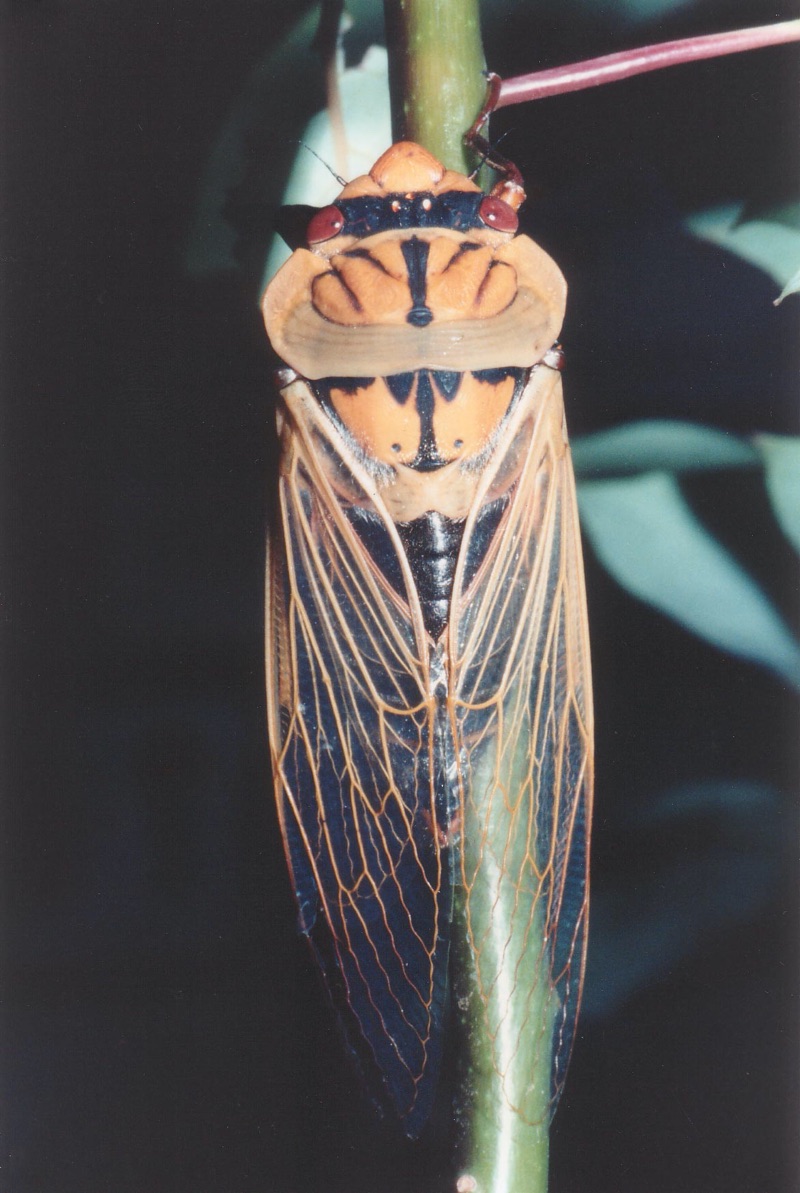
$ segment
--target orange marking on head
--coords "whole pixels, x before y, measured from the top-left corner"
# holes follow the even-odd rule
[[[387,193],[405,193],[431,190],[442,178],[445,172],[444,167],[435,157],[422,147],[412,142],[398,142],[390,147],[378,160],[370,171],[371,178]]]
[[[432,245],[428,265],[428,303],[436,319],[445,320],[463,317],[474,318],[486,318],[504,309],[512,302],[517,290],[517,279],[514,269],[505,265],[501,270],[493,264],[495,260],[493,251],[487,246],[469,247],[464,252],[464,244],[455,244],[451,241],[442,239]]]
[[[481,318],[489,317],[505,309],[513,300],[517,292],[517,275],[513,268],[506,263],[494,261],[485,275],[476,295],[474,309]]]
[[[412,304],[407,264],[403,257],[400,238],[387,238],[356,255],[338,254],[331,258],[329,271],[315,278],[310,286],[315,309],[331,322],[347,325],[404,323]],[[430,244],[426,276],[426,302],[435,320],[442,321],[464,318],[482,319],[495,315],[511,304],[517,292],[517,273],[511,264],[499,261],[491,247],[462,239],[423,236]]]
[[[331,270],[313,281],[311,290],[314,306],[325,318],[337,323],[353,326],[361,324],[403,322],[411,303],[407,280],[407,271],[398,241],[388,241],[366,255],[349,256],[345,254],[338,254],[331,259]]]
[[[451,191],[477,192],[482,188],[461,173],[447,169],[423,147],[412,142],[398,142],[390,147],[377,161],[368,175],[362,175],[348,183],[341,192],[340,197],[351,198],[367,195],[383,195],[395,193],[412,196],[418,192],[430,191],[435,194]]]

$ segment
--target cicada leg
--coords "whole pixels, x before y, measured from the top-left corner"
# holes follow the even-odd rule
[[[482,133],[498,103],[502,81],[499,75],[489,72],[487,76],[487,94],[484,103],[473,124],[464,136],[464,144],[480,156],[482,164],[487,164],[500,175],[500,179],[492,189],[491,194],[509,204],[514,210],[518,210],[525,199],[525,189],[522,175],[518,167],[509,159],[499,153]]]

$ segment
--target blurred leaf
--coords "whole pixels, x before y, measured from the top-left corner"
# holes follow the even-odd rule
[[[605,882],[597,881],[592,889],[592,923],[583,1013],[589,1016],[608,1014],[645,986],[666,976],[672,968],[697,950],[714,934],[751,918],[762,909],[773,892],[783,859],[783,843],[791,838],[781,794],[770,787],[743,781],[714,780],[677,787],[651,800],[629,824],[618,845],[619,864]]]
[[[789,294],[800,292],[800,267],[787,282],[777,299],[775,301],[775,306],[779,305]]]
[[[612,4],[605,4],[598,0],[588,0],[594,8],[603,11],[612,10],[634,22],[639,21],[644,22],[663,18],[670,14],[691,7],[693,0],[617,0]]]
[[[327,162],[348,180],[367,172],[391,141],[391,118],[389,100],[387,51],[381,46],[371,46],[358,66],[343,71],[339,76],[339,87],[345,133],[344,160],[337,154],[331,122],[327,111],[318,112],[307,125],[300,138],[303,143],[298,150],[282,200],[283,204],[305,204],[321,206],[332,201],[342,187],[323,162]],[[263,281],[265,286],[291,251],[277,236],[271,247],[265,267]]]
[[[793,201],[779,204],[770,203],[762,204],[748,203],[740,217],[740,223],[748,223],[754,221],[759,221],[783,225],[790,229],[800,232],[800,202]]]
[[[796,206],[783,207],[769,218],[765,216],[751,220],[741,218],[745,207],[741,202],[714,208],[688,217],[685,222],[687,228],[695,236],[726,249],[765,271],[781,286],[787,287],[800,270],[800,226],[795,218]]]
[[[319,18],[318,7],[303,15],[275,49],[262,60],[245,81],[213,145],[201,179],[195,215],[188,237],[184,258],[186,268],[191,275],[237,268],[235,252],[236,232],[223,214],[231,191],[246,178],[254,130],[267,129],[279,106],[287,103],[296,118],[294,126],[282,118],[279,137],[271,131],[276,150],[272,152],[269,172],[264,175],[267,185],[257,197],[265,204],[278,201],[285,179],[285,172],[280,163],[287,158],[287,144],[298,138],[305,122],[325,103],[321,63],[312,45]],[[294,156],[294,144],[289,153]]]
[[[754,443],[764,462],[766,487],[777,520],[787,538],[792,542],[796,549],[800,552],[800,438],[760,435],[754,437]]]
[[[656,470],[681,471],[747,466],[759,463],[758,453],[752,446],[727,432],[686,422],[661,420],[649,420],[636,422],[580,438],[573,444],[572,452],[576,475],[588,478]]]
[[[632,478],[584,481],[578,489],[583,526],[601,562],[624,588],[713,644],[733,654],[759,662],[800,687],[800,648],[764,593],[693,515],[672,475],[656,471]]]

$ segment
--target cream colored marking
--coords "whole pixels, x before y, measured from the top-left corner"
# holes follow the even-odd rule
[[[456,1189],[457,1193],[478,1193],[479,1187],[477,1180],[473,1175],[468,1173],[460,1176],[456,1183]]]
[[[562,325],[566,299],[566,283],[554,260],[528,237],[493,233],[465,235],[439,229],[417,231],[419,239],[485,244],[495,248],[494,260],[514,267],[520,285],[514,301],[499,314],[487,318],[465,317],[445,321],[435,320],[423,329],[404,324],[351,326],[333,323],[316,312],[310,298],[313,279],[327,270],[326,259],[305,250],[297,250],[268,286],[261,303],[267,331],[275,352],[301,375],[314,380],[327,376],[382,376],[425,368],[448,368],[463,371],[499,367],[528,367],[542,359],[557,337]],[[387,239],[396,242],[397,232],[387,232],[359,241],[359,247],[369,250]]]
[[[296,309],[286,326],[271,335],[274,349],[283,357],[289,359],[299,374],[313,380],[331,376],[387,376],[397,373],[442,368],[461,372],[500,367],[529,367],[539,361],[560,330],[561,322],[536,294],[521,288],[513,303],[499,315],[482,319],[465,319],[418,328],[407,325],[346,327],[333,324],[320,317],[309,301]]]

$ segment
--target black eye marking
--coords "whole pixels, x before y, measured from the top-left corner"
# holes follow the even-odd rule
[[[430,371],[422,369],[418,375],[416,406],[420,421],[420,441],[418,451],[410,466],[418,471],[425,472],[435,471],[448,462],[440,455],[436,442],[433,424],[435,401]]]
[[[390,276],[388,271],[381,261],[373,256],[368,249],[362,248],[354,248],[347,251],[344,255],[346,258],[365,260],[369,262],[371,266],[386,276]]]
[[[352,199],[339,199],[337,209],[345,219],[341,233],[361,238],[384,230],[395,229],[411,231],[416,228],[448,228],[463,230],[487,227],[487,221],[481,214],[481,208],[488,198],[479,192],[450,191],[436,195],[424,192],[409,195],[401,194],[360,196]],[[307,214],[314,215],[313,208]],[[491,227],[497,222],[489,221]]]
[[[510,376],[514,377],[516,382],[521,372],[519,368],[494,368],[482,370],[473,370],[472,375],[477,381],[492,385],[497,385]]]
[[[336,278],[353,310],[360,313],[363,310],[362,305],[358,297],[344,279],[340,271],[333,266],[326,274],[318,275],[321,277],[332,276]]]
[[[463,373],[452,371],[436,370],[433,374],[434,380],[438,389],[446,401],[452,401],[458,391]]]
[[[416,236],[402,242],[401,249],[408,272],[409,288],[412,300],[412,306],[406,317],[407,322],[417,327],[425,327],[433,320],[433,314],[426,304],[427,278],[427,267],[430,245]]]
[[[395,400],[401,405],[407,401],[413,385],[415,373],[411,372],[410,372],[390,376],[385,379],[388,389]]]
[[[340,391],[346,396],[353,396],[360,390],[370,387],[374,383],[375,377],[347,377],[331,376],[317,382],[315,387],[319,395],[329,398],[332,390]]]

